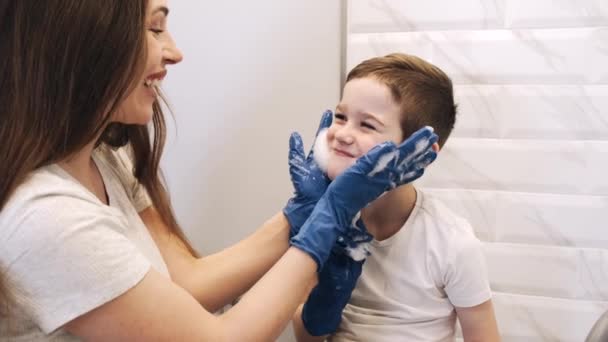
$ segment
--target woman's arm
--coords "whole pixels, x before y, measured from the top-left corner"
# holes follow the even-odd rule
[[[154,208],[150,206],[139,214],[150,231],[168,267],[172,280],[186,290],[209,311],[213,312],[232,302],[236,298],[245,292],[276,263],[288,248],[289,225],[284,215],[279,213],[267,221],[255,232],[245,239],[228,248],[217,253],[202,257],[197,259],[190,254],[183,243],[173,234],[163,222],[159,214]]]
[[[473,307],[467,308],[456,307],[457,316],[461,326],[464,339],[465,342],[483,341],[484,342],[493,342],[500,341],[500,338],[495,317],[492,301],[490,300]]]
[[[239,303],[225,314],[220,316],[215,316],[203,309],[188,292],[154,270],[150,270],[140,283],[117,298],[67,323],[64,328],[73,334],[86,340],[97,341],[244,341],[265,341],[274,340],[279,336],[303,297],[309,292],[315,281],[317,265],[309,255],[295,248],[290,248],[276,264],[242,299]],[[217,288],[225,284],[216,284]]]

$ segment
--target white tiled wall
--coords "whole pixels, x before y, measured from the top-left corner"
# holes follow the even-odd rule
[[[504,341],[583,341],[594,322],[608,307],[608,0],[348,0],[346,58],[345,73],[364,59],[397,51],[417,55],[441,67],[454,81],[459,113],[455,130],[437,161],[419,183],[439,197],[471,222],[484,243],[499,327]]]

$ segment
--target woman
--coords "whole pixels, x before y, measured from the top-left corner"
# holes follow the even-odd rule
[[[199,258],[179,228],[159,176],[158,167],[164,140],[164,123],[157,90],[169,67],[183,59],[166,28],[168,9],[166,0],[47,0],[13,0],[0,3],[0,140],[0,278],[2,301],[1,339],[45,340],[199,340],[221,341],[270,340],[279,335],[301,300],[309,291],[338,236],[347,232],[356,212],[391,186],[395,178],[412,171],[418,176],[434,156],[428,149],[412,152],[412,145],[421,141],[432,144],[435,135],[427,130],[407,145],[384,144],[368,154],[356,167],[330,184],[306,179],[284,210],[266,222],[256,233],[222,252]],[[390,155],[416,157],[420,155],[427,162],[409,167],[374,169],[378,161]],[[219,317],[211,313],[245,293],[238,305]],[[307,192],[311,187],[324,194],[310,202]],[[357,191],[354,183],[366,185],[366,191]],[[148,123],[153,122],[153,137],[148,132]]]

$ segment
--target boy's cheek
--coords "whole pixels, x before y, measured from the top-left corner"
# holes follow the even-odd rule
[[[339,158],[330,156],[328,163],[327,174],[330,179],[333,180],[351,166],[357,161],[354,159],[350,160],[343,158]]]
[[[327,175],[329,179],[333,181],[341,172],[341,171],[334,167],[330,167],[327,172]]]

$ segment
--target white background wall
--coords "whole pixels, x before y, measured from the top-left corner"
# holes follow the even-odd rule
[[[292,130],[299,130],[309,147],[323,109],[335,107],[339,96],[340,54],[340,1],[314,0],[202,1],[170,0],[169,27],[185,56],[183,63],[170,68],[164,87],[174,111],[176,121],[169,120],[169,137],[163,165],[176,211],[180,221],[197,248],[205,254],[217,251],[245,237],[266,219],[282,208],[292,192],[287,166],[288,137]],[[280,340],[291,340],[285,336]]]

